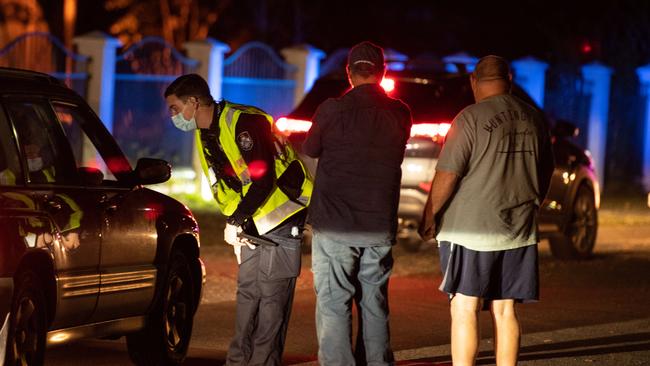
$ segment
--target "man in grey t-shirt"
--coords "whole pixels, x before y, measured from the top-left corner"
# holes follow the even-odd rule
[[[515,302],[534,301],[538,298],[537,247],[538,239],[536,213],[548,189],[553,169],[553,158],[548,130],[541,115],[536,109],[510,94],[511,76],[507,61],[497,56],[487,56],[480,60],[470,78],[476,103],[466,108],[454,119],[438,161],[430,195],[425,210],[420,232],[425,240],[437,239],[440,243],[441,265],[444,277],[440,289],[449,294],[451,301],[452,329],[452,357],[454,364],[474,364],[478,345],[478,313],[482,306],[489,305],[494,320],[497,365],[516,365],[520,334],[515,308]]]

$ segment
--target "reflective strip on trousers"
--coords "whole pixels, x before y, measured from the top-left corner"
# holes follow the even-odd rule
[[[292,214],[306,206],[302,205],[293,201],[289,200],[264,216],[255,220],[254,219],[255,225],[260,235],[262,235],[272,230],[280,223],[286,219]],[[297,201],[303,202],[307,202],[309,197],[301,196]]]

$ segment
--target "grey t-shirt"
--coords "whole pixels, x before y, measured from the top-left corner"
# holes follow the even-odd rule
[[[553,159],[547,127],[539,112],[521,100],[509,94],[489,97],[466,108],[454,119],[438,161],[436,170],[456,173],[460,178],[456,191],[443,212],[437,240],[453,242],[475,251],[490,251],[512,249],[538,243],[536,216],[537,210],[545,195],[553,165]]]

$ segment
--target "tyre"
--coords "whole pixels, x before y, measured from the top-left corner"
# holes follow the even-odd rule
[[[16,277],[16,287],[12,303],[9,333],[7,343],[5,366],[20,366],[43,365],[44,361],[46,334],[47,330],[46,305],[44,293],[41,287],[41,283],[36,273],[29,271],[24,271]]]
[[[170,258],[169,269],[162,290],[157,302],[148,318],[144,329],[139,332],[127,335],[127,346],[130,358],[135,364],[144,366],[165,365],[178,365],[182,363],[188,351],[192,331],[194,311],[194,291],[190,265],[186,257],[181,252],[174,252]]]
[[[422,248],[424,243],[420,237],[417,234],[401,235],[398,234],[397,239],[397,245],[401,246],[405,250],[412,253],[419,252]]]
[[[594,195],[591,189],[582,184],[578,189],[573,204],[570,217],[563,231],[549,238],[552,254],[556,257],[562,259],[585,259],[592,255],[597,233],[597,209],[595,205]]]
[[[424,243],[419,235],[417,231],[419,224],[419,220],[411,219],[400,219],[400,222],[396,236],[396,244],[403,248],[405,251],[414,253],[420,251],[422,248]]]

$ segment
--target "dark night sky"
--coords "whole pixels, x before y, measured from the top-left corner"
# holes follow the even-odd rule
[[[279,49],[295,43],[309,43],[328,52],[368,39],[413,56],[425,52],[445,55],[460,51],[466,51],[477,56],[493,53],[499,54],[511,59],[531,55],[553,62],[568,62],[581,63],[597,59],[616,67],[650,63],[650,1],[638,0],[563,1],[515,0],[491,1],[405,0],[399,1],[371,0],[232,0],[221,18],[211,30],[210,35],[226,42],[243,28],[249,29],[253,38],[264,41]],[[94,30],[108,31],[109,25],[125,12],[105,12],[102,0],[78,0],[77,35]],[[62,6],[63,0],[40,0],[54,33],[59,33],[62,26],[55,7]],[[213,6],[221,1],[199,0],[205,6]],[[591,46],[591,53],[580,52],[586,42]]]

